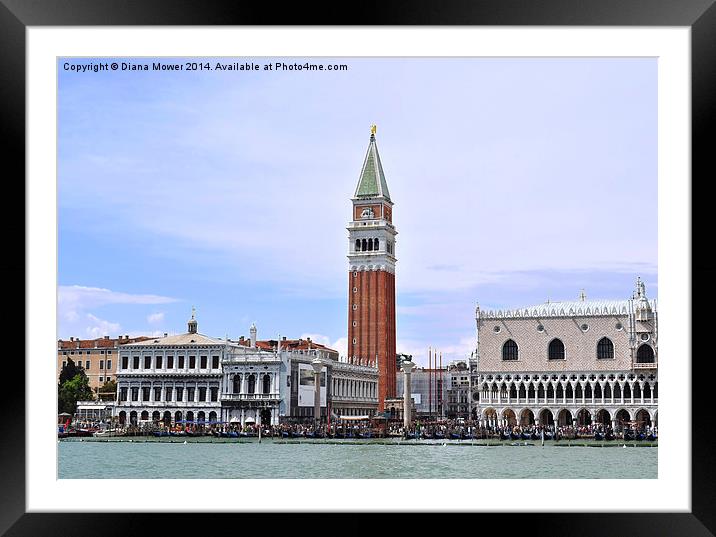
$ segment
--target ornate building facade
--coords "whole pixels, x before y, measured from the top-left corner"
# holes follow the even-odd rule
[[[250,341],[241,339],[237,342],[229,342],[228,350],[223,361],[222,420],[244,424],[259,421],[264,424],[277,424],[285,422],[313,422],[315,388],[312,362],[319,359],[323,365],[321,380],[321,419],[326,420],[342,416],[373,415],[377,410],[378,372],[374,367],[356,365],[340,361],[337,351],[307,339],[256,340],[256,329],[252,325]]]
[[[383,411],[385,399],[395,397],[396,383],[395,244],[396,230],[392,221],[392,203],[375,140],[375,126],[373,126],[367,151],[356,190],[352,200],[352,219],[347,228],[349,233],[348,322],[348,363],[360,366],[376,367],[378,371],[378,410]]]
[[[476,312],[477,334],[477,360],[471,364],[472,406],[473,417],[489,424],[506,425],[586,425],[597,422],[619,429],[627,422],[656,425],[658,421],[658,321],[657,301],[647,299],[644,282],[637,278],[636,289],[630,300],[587,300],[583,292],[575,302],[553,302],[511,310],[483,311],[478,307]]]
[[[373,415],[377,409],[378,373],[376,368],[339,361],[338,352],[308,339],[258,341],[256,325],[251,326],[249,339],[216,339],[198,333],[196,320],[193,313],[186,333],[145,340],[120,346],[115,374],[117,379],[117,400],[113,411],[120,424],[161,423],[169,427],[180,423],[209,424],[220,422],[243,426],[253,424],[275,425],[285,422],[313,421],[314,408],[314,382],[312,361],[317,359],[322,362],[324,369],[321,379],[321,412],[323,420],[327,419],[329,410],[334,418],[343,415]]]
[[[159,422],[169,425],[183,421],[209,422],[218,420],[221,404],[219,397],[221,386],[221,365],[226,349],[226,342],[199,334],[193,312],[185,334],[166,336],[127,344],[120,347],[116,373],[117,383],[117,403],[114,411],[120,423]]]

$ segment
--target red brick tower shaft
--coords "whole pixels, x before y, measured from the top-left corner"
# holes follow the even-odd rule
[[[392,203],[378,153],[373,130],[356,191],[352,199],[353,207],[352,220],[347,228],[349,232],[348,345],[349,362],[357,364],[377,367],[379,372],[378,387],[378,410],[383,411],[385,399],[395,397],[396,387],[396,335],[395,296],[395,237],[397,233],[392,223]]]

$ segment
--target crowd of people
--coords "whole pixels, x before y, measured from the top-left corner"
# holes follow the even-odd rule
[[[301,423],[286,423],[275,425],[261,425],[249,422],[244,424],[219,422],[184,422],[167,425],[162,422],[119,423],[108,419],[100,420],[73,420],[70,428],[93,431],[114,431],[120,434],[151,434],[158,431],[194,435],[208,435],[239,434],[243,436],[257,436],[281,438],[307,437],[312,438],[366,438],[393,437],[417,439],[423,438],[466,439],[487,439],[512,440],[529,438],[534,440],[591,439],[603,440],[622,439],[656,439],[658,435],[657,427],[646,424],[626,423],[613,430],[610,425],[595,423],[584,425],[540,425],[494,424],[461,419],[429,420],[417,420],[406,430],[400,421],[372,422],[367,420],[359,422],[336,422],[315,426],[311,420]]]
[[[441,420],[420,422],[418,419],[406,432],[401,424],[391,425],[391,431],[412,438],[451,438],[498,439],[526,439],[524,438],[554,440],[579,438],[603,440],[618,439],[637,439],[648,438],[653,440],[658,437],[657,427],[646,424],[639,425],[634,423],[622,424],[615,430],[609,425],[595,423],[584,425],[569,425],[559,426],[555,424],[545,425],[530,424],[526,425],[510,424],[491,424],[466,420]]]

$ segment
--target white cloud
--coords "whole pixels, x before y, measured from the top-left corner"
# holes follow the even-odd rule
[[[174,298],[151,294],[134,294],[114,291],[110,289],[75,285],[58,287],[58,315],[60,322],[60,337],[69,337],[69,335],[85,334],[89,338],[95,338],[107,335],[114,336],[122,330],[122,325],[118,322],[109,321],[97,316],[93,310],[108,305],[134,304],[138,305],[155,304],[165,304],[179,301]],[[162,322],[164,313],[154,313],[147,318],[148,322]]]
[[[58,304],[61,310],[72,311],[89,309],[110,304],[160,304],[176,302],[177,299],[158,295],[146,294],[133,294],[114,291],[102,288],[73,285],[71,286],[58,286]]]
[[[432,351],[433,360],[437,356],[437,360],[442,352],[442,362],[443,366],[454,360],[463,359],[467,358],[474,351],[476,344],[476,338],[474,334],[470,334],[460,338],[457,343],[451,344],[441,345],[437,347],[433,346]],[[413,357],[413,362],[422,367],[428,367],[429,363],[428,347],[424,347],[424,341],[399,339],[396,344],[397,352],[412,355]]]
[[[161,323],[164,319],[165,314],[162,312],[151,313],[147,318],[147,322],[150,324],[156,324]]]
[[[106,335],[112,335],[118,333],[121,328],[120,324],[101,319],[92,314],[88,313],[85,317],[88,322],[85,331],[89,339],[93,339],[102,337]]]
[[[301,339],[305,339],[309,338],[315,342],[326,346],[337,351],[341,357],[347,356],[348,350],[347,337],[342,337],[332,341],[328,335],[305,333],[300,336]]]

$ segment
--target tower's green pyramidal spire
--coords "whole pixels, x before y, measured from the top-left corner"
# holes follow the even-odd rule
[[[370,140],[368,148],[361,172],[357,188],[355,194],[354,198],[363,198],[384,197],[390,201],[390,196],[387,185],[377,147],[375,136],[375,128],[372,128]]]

